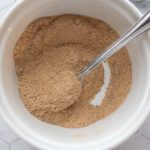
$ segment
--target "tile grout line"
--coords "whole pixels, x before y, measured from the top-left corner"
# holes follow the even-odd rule
[[[1,140],[6,143],[9,144],[10,144],[8,141],[2,138],[0,138],[0,140]]]
[[[10,142],[10,144],[12,144],[21,139],[20,138],[19,136],[18,138],[17,138]]]
[[[9,144],[9,150],[11,150],[11,144]]]
[[[150,141],[150,138],[143,133],[139,130],[138,133],[139,134]]]

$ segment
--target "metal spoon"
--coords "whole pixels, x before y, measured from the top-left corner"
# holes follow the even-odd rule
[[[77,76],[79,77],[77,78],[81,80],[87,75],[94,69],[103,62],[114,54],[127,44],[128,42],[142,34],[144,32],[149,30],[150,28],[150,8],[144,15],[141,19],[140,19],[125,33],[117,40],[106,49],[92,61],[85,67],[81,70]]]

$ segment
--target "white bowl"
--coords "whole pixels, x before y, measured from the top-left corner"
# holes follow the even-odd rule
[[[20,136],[29,142],[42,149],[55,150],[84,150],[82,149],[91,150],[101,150],[114,147],[124,141],[136,131],[144,121],[148,115],[150,108],[150,99],[149,101],[150,93],[150,46],[149,35],[145,34],[128,45],[128,49],[132,64],[132,77],[133,77],[131,90],[126,100],[120,108],[110,116],[87,127],[76,129],[66,129],[58,126],[50,125],[40,121],[34,117],[26,110],[21,101],[17,90],[16,79],[13,58],[13,49],[18,39],[28,24],[38,17],[49,15],[56,15],[64,13],[72,13],[90,16],[102,19],[112,26],[118,33],[122,33],[136,21],[141,15],[139,12],[129,1],[117,0],[109,1],[111,0],[46,0],[25,0],[16,5],[4,18],[2,21],[0,33],[0,106],[0,113],[11,128]]]

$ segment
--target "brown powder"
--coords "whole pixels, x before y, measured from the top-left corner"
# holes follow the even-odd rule
[[[81,82],[77,79],[76,74],[72,71],[67,70],[58,73],[49,71],[49,67],[51,67],[44,64],[40,65],[42,66],[37,66],[34,70],[22,75],[20,78],[19,87],[20,92],[23,100],[27,107],[30,111],[34,111],[38,109],[48,109],[53,112],[58,112],[66,108],[76,102],[79,98],[81,91]],[[48,63],[48,59],[44,59],[47,60]],[[49,57],[44,57],[47,58]]]
[[[21,97],[26,107],[33,115],[46,122],[66,127],[74,127],[74,128],[86,126],[111,114],[123,103],[130,89],[131,81],[131,69],[130,60],[126,48],[124,48],[108,60],[109,65],[111,69],[111,78],[106,95],[101,105],[96,107],[91,105],[90,102],[92,99],[100,89],[103,83],[103,68],[100,66],[84,79],[82,86],[82,91],[80,95],[81,85],[77,83],[73,86],[76,80],[73,79],[73,75],[80,71],[80,70],[94,58],[108,46],[118,37],[117,33],[108,25],[102,21],[88,17],[73,15],[62,15],[60,16],[40,18],[30,24],[25,30],[18,42],[14,50],[14,58],[18,80],[18,86]],[[63,111],[56,112],[60,110]]]

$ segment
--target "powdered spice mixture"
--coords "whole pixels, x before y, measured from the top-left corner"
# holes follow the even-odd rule
[[[59,16],[45,17],[37,19],[28,26],[17,43],[14,52],[14,59],[18,81],[18,87],[21,99],[28,110],[35,116],[41,120],[50,123],[70,128],[75,128],[87,126],[113,113],[124,101],[130,89],[131,81],[131,65],[127,50],[124,48],[109,59],[108,62],[111,69],[111,79],[104,99],[100,106],[93,106],[89,103],[101,88],[103,81],[104,71],[101,65],[83,80],[82,85],[74,76],[87,64],[108,46],[118,37],[117,33],[108,25],[103,21],[88,17],[75,15],[61,15]]]

